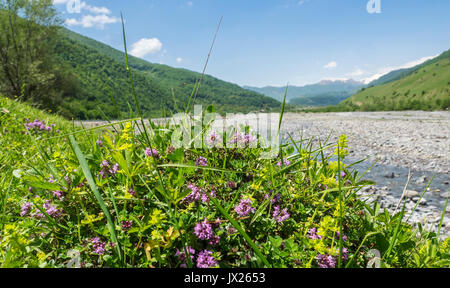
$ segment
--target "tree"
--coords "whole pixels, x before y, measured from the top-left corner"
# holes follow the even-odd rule
[[[30,100],[51,109],[57,107],[61,100],[64,92],[56,90],[57,82],[66,81],[68,77],[62,70],[57,68],[52,60],[53,45],[57,32],[58,26],[61,22],[51,0],[0,0],[0,47],[0,93],[21,98],[21,100]]]

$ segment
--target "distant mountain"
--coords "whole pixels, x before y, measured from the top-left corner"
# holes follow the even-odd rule
[[[310,106],[319,106],[334,105],[356,93],[360,89],[364,87],[364,83],[353,80],[324,80],[316,84],[301,86],[289,86],[286,98],[290,104],[294,104]],[[261,88],[246,86],[244,88],[269,96],[279,101],[282,101],[285,93],[286,87],[275,87],[269,86]]]
[[[87,119],[104,118],[104,114],[110,118],[128,117],[129,107],[135,108],[134,102],[125,67],[125,58],[124,53],[107,45],[61,27],[59,39],[55,48],[57,62],[61,64],[76,77],[76,83],[79,88],[76,97],[66,98],[60,112],[63,116]],[[196,72],[148,62],[130,55],[129,62],[132,71],[137,97],[145,117],[161,117],[164,110],[170,114],[182,109],[186,105],[191,94],[195,83],[200,78],[201,74]],[[232,112],[267,111],[271,109],[280,107],[280,103],[274,99],[255,92],[244,89],[237,85],[220,80],[205,74],[195,104],[214,105],[217,113]],[[119,115],[117,115],[115,106],[119,111]]]
[[[340,103],[337,107],[341,110],[361,110],[365,111],[388,110],[433,110],[446,109],[450,107],[450,49],[438,57],[412,68],[392,72],[378,82],[388,81],[383,84],[372,87],[360,89],[361,91]]]

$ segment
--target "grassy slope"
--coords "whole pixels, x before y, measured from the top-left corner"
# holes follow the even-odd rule
[[[89,118],[98,117],[98,113],[90,113],[98,105],[102,105],[102,109],[110,114],[113,114],[109,91],[113,91],[113,95],[118,102],[119,109],[123,112],[128,111],[127,101],[133,103],[126,73],[124,66],[124,53],[106,45],[63,28],[61,31],[62,39],[56,49],[60,62],[64,64],[78,76],[82,91],[79,101],[75,101],[76,107],[70,107],[69,110],[82,111],[76,115],[81,118]],[[144,113],[148,116],[161,116],[162,109],[174,112],[186,104],[196,82],[201,74],[184,69],[178,69],[163,65],[153,64],[138,58],[130,57],[130,66],[133,70],[137,93]],[[280,106],[279,102],[255,92],[243,89],[237,85],[223,81],[207,75],[204,79],[197,98],[196,104],[215,105],[218,112],[244,112],[264,110],[269,110]],[[172,94],[172,89],[177,103],[175,106]],[[88,107],[85,112],[83,107]]]
[[[450,58],[442,58],[432,63],[422,67],[411,74],[399,80],[366,89],[345,100],[338,105],[342,108],[350,108],[356,110],[394,110],[417,109],[429,110],[434,109],[444,109],[449,107],[450,101]]]
[[[397,70],[391,72],[383,76],[378,79],[371,82],[368,86],[376,86],[384,84],[395,81],[410,75],[415,72],[428,65],[437,63],[439,61],[446,58],[450,58],[450,50],[448,50],[437,57],[429,60],[419,65],[409,68]]]

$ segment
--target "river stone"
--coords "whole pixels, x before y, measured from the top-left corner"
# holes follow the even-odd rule
[[[450,192],[444,192],[446,193],[442,193],[439,195],[443,198],[447,198],[450,197]]]
[[[406,190],[405,195],[405,197],[411,198],[419,196],[420,194],[419,192],[412,190]]]

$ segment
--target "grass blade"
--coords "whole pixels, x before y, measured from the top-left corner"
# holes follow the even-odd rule
[[[95,196],[101,208],[107,219],[108,224],[108,228],[110,232],[111,241],[116,244],[116,251],[118,254],[120,262],[122,257],[118,240],[116,234],[115,226],[110,214],[100,194],[85,157],[78,144],[74,137],[71,135],[69,138],[73,149],[79,162],[82,169],[85,177]]]

